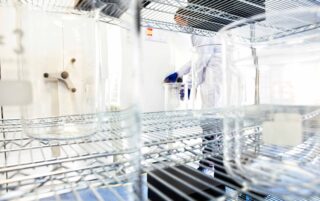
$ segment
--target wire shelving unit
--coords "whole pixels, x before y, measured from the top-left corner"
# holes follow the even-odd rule
[[[216,132],[206,133],[200,128],[201,121],[192,111],[178,111],[174,112],[162,112],[142,114],[142,145],[141,154],[142,172],[133,170],[127,165],[138,161],[133,161],[129,155],[140,151],[125,148],[122,139],[129,138],[126,125],[126,113],[110,113],[106,115],[105,123],[101,131],[90,137],[64,141],[42,141],[31,139],[22,132],[20,120],[1,120],[0,125],[0,201],[10,200],[127,200],[127,195],[134,195],[134,199],[166,200],[245,200],[249,197],[253,200],[267,200],[282,201],[275,195],[264,195],[247,189],[238,183],[225,172],[222,159],[221,130],[218,123]],[[250,17],[254,14],[264,13],[268,8],[275,11],[300,5],[313,6],[318,2],[296,0],[288,1],[272,0],[268,2],[281,2],[267,7],[264,1],[254,0],[233,0],[229,2],[197,0],[192,1],[174,0],[150,0],[143,1],[141,6],[142,20],[142,26],[206,36],[213,36],[219,30],[227,24]],[[65,1],[53,0],[44,1],[30,0],[21,0],[21,2],[55,12],[64,12],[68,14],[89,14],[85,9],[75,9],[74,1],[70,0]],[[216,163],[215,177],[213,178],[197,170],[200,160],[208,160]],[[190,26],[182,27],[176,24],[173,19],[177,10],[183,8],[183,12],[179,14],[189,19]],[[141,192],[133,191],[129,181],[137,174],[141,174]],[[59,117],[54,121],[75,121],[80,118],[90,120],[90,115]],[[120,25],[121,19],[108,16],[102,16],[102,20],[108,23]],[[289,28],[280,33],[294,33],[302,30]],[[50,126],[51,119],[43,119],[40,123]],[[267,23],[260,23],[268,29],[278,29]],[[203,146],[210,143],[214,145],[206,152]],[[319,197],[313,197],[307,200],[319,201]],[[215,136],[208,140],[202,141],[207,136]],[[2,0],[0,3],[8,3],[10,0]],[[219,117],[219,112],[210,115]],[[239,8],[234,10],[227,8]]]
[[[192,111],[177,111],[175,112],[165,112],[147,113],[142,115],[142,133],[141,137],[143,142],[141,152],[142,172],[132,171],[128,165],[133,157],[128,156],[137,151],[124,148],[125,144],[119,143],[122,139],[128,137],[122,122],[126,120],[126,114],[118,112],[107,114],[104,121],[106,126],[98,133],[87,138],[63,141],[40,141],[29,138],[21,132],[20,120],[2,120],[0,126],[0,200],[114,200],[128,200],[128,195],[134,194],[137,200],[143,199],[152,200],[245,200],[249,198],[253,200],[270,200],[281,201],[281,199],[271,195],[264,195],[253,191],[249,191],[234,180],[225,172],[222,159],[221,133],[219,129],[211,133],[205,132],[200,128],[201,119]],[[214,178],[197,170],[200,160],[209,160],[215,162],[215,174]],[[136,174],[141,174],[141,192],[134,192],[130,186],[130,178]],[[205,152],[202,146],[211,143],[211,151]],[[71,119],[86,118],[90,121],[90,116],[78,116]],[[203,141],[203,137],[212,136],[207,141]],[[315,197],[311,200],[318,201],[320,198]],[[217,111],[213,116],[221,116]],[[222,125],[217,122],[216,128]]]
[[[205,36],[209,37],[213,36],[220,30],[227,25],[234,22],[247,19],[255,15],[276,12],[281,12],[284,10],[302,7],[314,7],[320,5],[319,1],[315,0],[310,0],[306,1],[296,0],[281,1],[275,0],[231,0],[227,1],[223,0],[212,1],[208,0],[141,0],[141,26],[146,27],[160,29],[175,32],[179,32]],[[122,27],[127,27],[123,16],[128,15],[125,6],[120,7],[114,2],[123,2],[124,5],[128,0],[114,1],[100,0],[101,4],[94,4],[92,0],[17,0],[13,1],[7,0],[1,0],[0,5],[7,5],[16,2],[22,3],[32,7],[52,12],[80,15],[93,15],[97,14],[95,7],[100,6],[100,12],[99,17],[101,21]],[[284,36],[284,34],[291,34],[303,31],[303,27],[307,29],[313,28],[317,25],[309,23],[301,24],[305,26],[288,27],[285,30],[281,29],[274,33],[276,37]],[[181,26],[177,24],[174,19],[175,14],[188,20],[188,26]],[[265,28],[264,32],[267,31],[272,32],[276,29],[271,22],[261,22],[260,26]],[[291,20],[299,21],[300,20],[291,18]]]

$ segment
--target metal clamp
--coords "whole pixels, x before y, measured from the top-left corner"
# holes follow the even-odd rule
[[[70,79],[70,76],[68,72],[67,71],[63,71],[60,73],[44,73],[43,75],[45,79],[48,79],[52,81],[61,81],[67,88],[69,90],[73,93],[77,92],[76,91],[76,89],[73,83]]]

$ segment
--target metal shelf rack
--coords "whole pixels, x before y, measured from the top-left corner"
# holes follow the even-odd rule
[[[141,199],[152,200],[245,200],[249,198],[253,200],[267,200],[282,201],[278,198],[270,195],[264,195],[254,192],[248,191],[227,175],[223,168],[221,139],[217,138],[203,142],[202,138],[207,135],[219,136],[219,132],[209,133],[203,132],[200,126],[200,120],[194,112],[188,111],[177,111],[173,112],[161,112],[142,114],[142,121],[142,173],[130,171],[128,164],[132,158],[128,156],[137,150],[124,149],[118,142],[126,136],[125,127],[111,126],[106,126],[99,133],[87,138],[64,141],[40,141],[29,138],[21,132],[21,126],[19,120],[4,120],[0,122],[0,200],[128,200],[127,195],[134,195],[137,201]],[[200,159],[210,159],[216,162],[215,178],[213,178],[197,170]],[[142,191],[143,199],[140,193],[131,191],[128,183],[130,176],[141,173]],[[106,115],[105,121],[117,122],[126,120],[126,114],[117,112]],[[203,152],[203,144],[215,142],[214,154]],[[74,120],[78,118],[86,118],[90,121],[90,116],[65,117],[61,120]],[[219,117],[219,112],[209,114]],[[320,199],[315,197],[311,199],[316,201]]]
[[[244,20],[258,14],[271,13],[299,7],[312,7],[320,5],[319,1],[313,0],[304,1],[298,0],[279,1],[277,0],[228,0],[230,1],[220,0],[215,1],[207,0],[141,0],[141,26],[171,31],[205,36],[210,37],[215,35],[217,31],[229,24],[240,20]],[[95,15],[98,13],[91,12],[94,4],[92,0],[14,0],[18,2],[50,12],[55,12],[79,15]],[[261,33],[262,33],[260,40],[272,37],[282,37],[288,34],[299,33],[306,30],[314,29],[316,25],[311,22],[292,27],[289,26],[284,28],[278,29],[274,27],[272,22],[262,22],[257,24],[262,27]],[[104,22],[126,28],[127,26],[122,16],[131,14],[126,12],[126,7],[119,7],[110,1],[106,1],[102,0],[103,8],[104,12],[99,12],[100,20]],[[174,19],[175,14],[188,20],[188,26],[183,26],[177,25]],[[0,6],[11,4],[15,1],[7,0],[0,0]],[[299,20],[289,16],[290,19],[299,22]],[[265,35],[266,32],[273,34]],[[108,12],[113,9],[115,12]],[[177,13],[178,9],[181,12]]]
[[[254,14],[263,12],[264,8],[259,1],[253,2],[246,0],[239,0],[226,2],[220,1],[192,0],[194,1],[178,0],[146,0],[141,4],[143,5],[142,14],[142,26],[157,28],[177,32],[191,33],[192,34],[207,36],[212,36],[225,25],[245,18]],[[174,18],[175,14],[181,16],[188,20],[188,27],[179,26],[175,23]],[[251,15],[244,14],[244,9],[250,10]],[[240,8],[238,12],[227,7]],[[181,10],[183,11],[177,14],[177,10]]]
[[[93,8],[97,7],[94,3],[98,1],[88,0],[0,0],[0,6],[6,6],[10,5],[11,6],[15,4],[20,4],[28,6],[31,8],[36,9],[42,10],[51,13],[60,13],[74,15],[84,15],[93,17],[97,18],[102,22],[121,27],[126,28],[127,26],[126,20],[123,20],[122,16],[131,15],[125,11],[129,8],[125,7],[120,7],[116,4],[112,2],[100,1],[99,8],[95,9]]]
[[[281,1],[275,0],[233,0],[227,1],[219,0],[215,1],[207,0],[144,0],[142,4],[142,26],[167,30],[177,32],[181,32],[199,35],[207,36],[209,37],[215,35],[215,33],[225,26],[233,22],[247,19],[257,14],[272,13],[286,10],[289,9],[305,7],[314,7],[320,5],[319,1],[313,0],[306,1],[296,0]],[[300,33],[304,29],[298,26],[294,27],[288,27],[284,30],[277,30],[276,37],[284,36],[286,34]],[[188,26],[184,27],[177,25],[173,19],[176,14],[188,20]],[[274,32],[275,28],[272,22],[262,22],[258,24],[265,29],[261,32]],[[290,19],[299,22],[299,20],[289,16]],[[314,24],[308,24],[304,24],[305,28]],[[180,10],[179,14],[176,12]]]

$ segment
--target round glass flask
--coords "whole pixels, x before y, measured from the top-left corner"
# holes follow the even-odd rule
[[[226,112],[224,124],[224,158],[226,167],[229,173],[247,188],[263,193],[270,193],[289,200],[307,198],[312,195],[320,195],[319,167],[320,119],[320,95],[317,91],[317,87],[320,83],[319,75],[320,69],[319,23],[320,9],[307,8],[258,16],[229,25],[221,31],[224,40],[225,60],[225,76],[226,80],[225,101],[231,109]]]

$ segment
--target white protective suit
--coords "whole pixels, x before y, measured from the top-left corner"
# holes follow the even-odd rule
[[[194,49],[192,59],[183,66],[178,72],[179,77],[183,76],[189,73],[192,73],[192,80],[191,99],[195,97],[198,90],[200,89],[201,96],[202,102],[202,109],[208,109],[216,107],[222,107],[222,79],[223,79],[221,47],[221,41],[219,36],[207,37],[192,35],[192,44]]]

